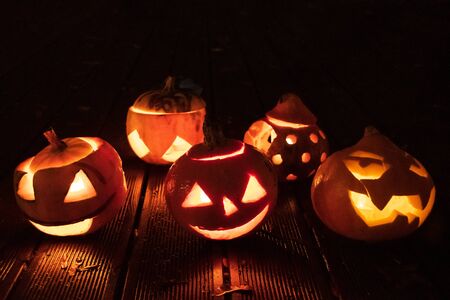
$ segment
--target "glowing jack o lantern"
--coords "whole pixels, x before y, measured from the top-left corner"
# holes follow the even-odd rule
[[[125,200],[126,194],[126,184],[120,157],[111,145],[99,138],[89,137],[68,138],[59,140],[53,130],[44,133],[50,144],[36,155],[19,164],[16,168],[14,174],[14,186],[17,203],[32,224],[41,231],[51,235],[64,236],[87,234],[98,229],[111,220],[121,207]]]
[[[140,95],[133,105],[129,108],[127,117],[126,128],[128,140],[131,147],[137,156],[148,163],[161,164],[171,164],[188,150],[192,145],[203,142],[203,133],[202,129],[205,116],[205,102],[199,97],[184,89],[174,89],[175,78],[169,76],[166,80],[164,88],[160,90],[150,91]]]
[[[365,135],[356,145],[335,153],[329,157],[325,163],[320,166],[314,178],[311,193],[314,209],[319,217],[328,227],[345,236],[356,239],[365,240],[381,240],[397,238],[409,234],[422,225],[432,209],[435,198],[435,189],[432,179],[420,162],[396,146],[392,142],[372,128],[367,128]]]
[[[307,177],[313,175],[316,169],[326,158],[328,154],[328,143],[326,137],[316,124],[316,118],[301,101],[299,97],[293,94],[285,94],[280,99],[274,109],[266,113],[266,117],[253,123],[244,136],[244,142],[253,146],[266,155],[273,162],[280,181],[291,181]]]
[[[210,148],[205,144],[199,144],[194,146],[171,166],[165,181],[165,196],[169,209],[174,217],[181,225],[200,236],[215,240],[230,240],[244,235],[252,231],[260,224],[275,205],[277,194],[277,179],[270,162],[260,153],[252,147],[236,140],[227,140],[219,147]]]

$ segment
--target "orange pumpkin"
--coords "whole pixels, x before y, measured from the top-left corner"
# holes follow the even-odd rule
[[[128,111],[126,126],[126,130],[129,143],[136,155],[146,162],[156,164],[171,164],[188,150],[192,145],[203,142],[203,133],[202,128],[206,112],[204,100],[187,89],[179,89],[175,88],[175,79],[172,77],[168,77],[165,82],[165,86],[160,90],[149,91],[140,95]]]
[[[384,240],[397,238],[409,234],[422,225],[432,209],[435,199],[435,188],[431,177],[421,163],[404,151],[399,148],[388,139],[372,128],[367,128],[364,137],[355,145],[332,154],[319,168],[314,178],[311,190],[311,195],[314,209],[320,219],[331,229],[347,237],[362,240]]]
[[[289,93],[282,96],[275,107],[270,111],[266,113],[266,117],[253,123],[244,136],[244,142],[253,146],[266,155],[273,162],[280,181],[291,181],[312,176],[320,164],[326,159],[328,152],[328,142],[325,135],[316,124],[316,118],[302,102],[297,95]]]
[[[260,225],[274,206],[277,195],[277,179],[270,162],[260,153],[252,147],[237,140],[225,140],[222,145],[211,148],[205,144],[198,144],[194,146],[171,166],[165,181],[165,195],[168,207],[175,219],[184,227],[202,237],[215,240],[228,240],[240,237],[252,231]]]
[[[14,174],[14,187],[17,203],[30,222],[39,230],[48,234],[62,236],[87,234],[100,228],[113,218],[125,201],[126,193],[126,184],[120,157],[111,145],[99,138],[93,137],[78,137],[59,140],[53,130],[44,133],[51,144],[40,151],[37,155],[27,159],[16,167]]]

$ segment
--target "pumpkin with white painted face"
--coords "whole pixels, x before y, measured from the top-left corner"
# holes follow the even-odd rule
[[[264,118],[253,123],[244,135],[244,142],[253,146],[263,153],[271,160],[274,165],[280,181],[293,181],[301,178],[305,178],[313,175],[319,165],[326,159],[328,152],[328,142],[326,137],[322,130],[316,125],[316,118],[302,102],[298,96],[291,93],[282,96],[275,107],[271,111],[267,112]]]
[[[120,209],[126,198],[126,184],[120,157],[111,145],[99,138],[93,137],[78,137],[59,140],[52,129],[44,134],[51,143],[36,155],[26,160],[17,166],[14,173],[14,187],[17,203],[27,218],[37,229],[50,235],[65,236],[87,234],[100,228],[112,219]]]
[[[347,237],[362,240],[385,240],[397,238],[410,234],[423,224],[432,209],[435,199],[435,188],[431,177],[420,162],[404,151],[399,148],[388,139],[373,128],[367,128],[364,136],[356,145],[337,152],[330,156],[325,163],[320,166],[314,178],[311,190],[311,195],[314,209],[320,219],[331,229]]]
[[[169,76],[165,82],[165,86],[160,90],[149,91],[140,95],[128,111],[126,125],[126,131],[129,143],[132,149],[137,156],[148,163],[159,164],[171,164],[188,150],[192,145],[203,142],[203,133],[202,129],[204,120],[206,114],[205,103],[203,99],[187,89],[175,88],[175,78]]]
[[[174,218],[184,227],[202,237],[215,240],[228,240],[240,237],[254,230],[260,225],[275,205],[277,194],[277,179],[270,162],[260,153],[252,147],[237,140],[227,140],[219,147],[211,148],[204,144],[195,145],[172,165],[165,180],[165,195],[168,206]]]

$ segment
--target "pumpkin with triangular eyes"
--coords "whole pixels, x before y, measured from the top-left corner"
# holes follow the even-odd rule
[[[368,127],[364,136],[356,145],[332,154],[319,168],[313,180],[311,195],[314,209],[320,219],[331,229],[347,237],[362,240],[385,240],[397,238],[410,234],[423,224],[432,209],[435,199],[435,188],[431,177],[421,163],[413,157],[399,148],[388,139],[373,128]]]
[[[204,137],[202,129],[204,120],[206,113],[204,100],[188,89],[182,88],[175,88],[175,78],[169,76],[166,80],[164,88],[160,90],[154,90],[146,92],[140,95],[128,111],[126,125],[126,131],[129,143],[132,149],[137,156],[148,163],[159,164],[171,164],[188,150],[192,145],[203,142]]]
[[[328,142],[324,133],[316,124],[317,119],[302,102],[298,96],[291,93],[282,95],[277,104],[271,111],[267,112],[264,118],[253,123],[244,135],[244,142],[253,146],[263,153],[271,160],[274,165],[280,181],[293,181],[301,178],[305,178],[313,175],[319,165],[326,159],[328,152]]]
[[[176,221],[184,227],[202,237],[215,240],[228,240],[240,237],[254,230],[261,224],[275,205],[277,194],[277,178],[270,162],[259,152],[252,147],[237,140],[227,139],[222,145],[212,148],[203,143],[195,145],[172,165],[165,180],[165,196],[168,207]]]
[[[87,234],[100,228],[112,219],[119,210],[125,201],[127,188],[120,158],[112,146],[102,139],[94,137],[78,137],[59,140],[53,130],[43,133],[51,143],[36,155],[19,164],[16,168],[14,174],[14,187],[17,203],[30,222],[39,230],[51,235],[66,236]]]

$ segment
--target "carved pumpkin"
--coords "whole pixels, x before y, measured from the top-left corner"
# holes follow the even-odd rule
[[[273,162],[280,181],[291,181],[300,178],[305,178],[314,174],[317,167],[326,159],[328,152],[328,142],[325,135],[316,124],[316,118],[301,101],[299,97],[294,94],[289,93],[282,96],[273,110],[266,113],[266,117],[253,123],[244,136],[244,142],[252,145],[266,155]]]
[[[111,145],[99,138],[91,137],[78,137],[59,140],[53,130],[43,133],[51,143],[36,155],[19,164],[16,168],[14,174],[14,186],[17,203],[31,223],[39,230],[51,235],[63,236],[87,234],[96,230],[112,219],[125,201],[126,193],[126,184],[120,157]]]
[[[182,226],[203,237],[215,240],[230,240],[244,235],[255,229],[264,219],[275,205],[277,194],[277,179],[270,163],[264,156],[252,147],[236,140],[226,140],[222,145],[212,148],[204,144],[195,145],[172,165],[165,180],[165,195],[168,206],[173,216]]]
[[[364,136],[356,145],[337,152],[330,156],[319,168],[314,178],[311,191],[314,210],[322,221],[330,228],[343,235],[351,238],[363,240],[384,240],[397,238],[409,234],[422,225],[432,209],[435,198],[435,189],[432,179],[420,162],[396,146],[387,138],[372,128],[367,128]]]
[[[172,77],[167,77],[164,88],[160,90],[150,91],[140,95],[128,111],[126,126],[127,135],[129,143],[136,155],[146,162],[156,164],[171,164],[188,150],[192,145],[203,142],[203,133],[202,128],[206,112],[204,100],[192,93],[187,89],[175,89],[174,84],[176,80]]]

